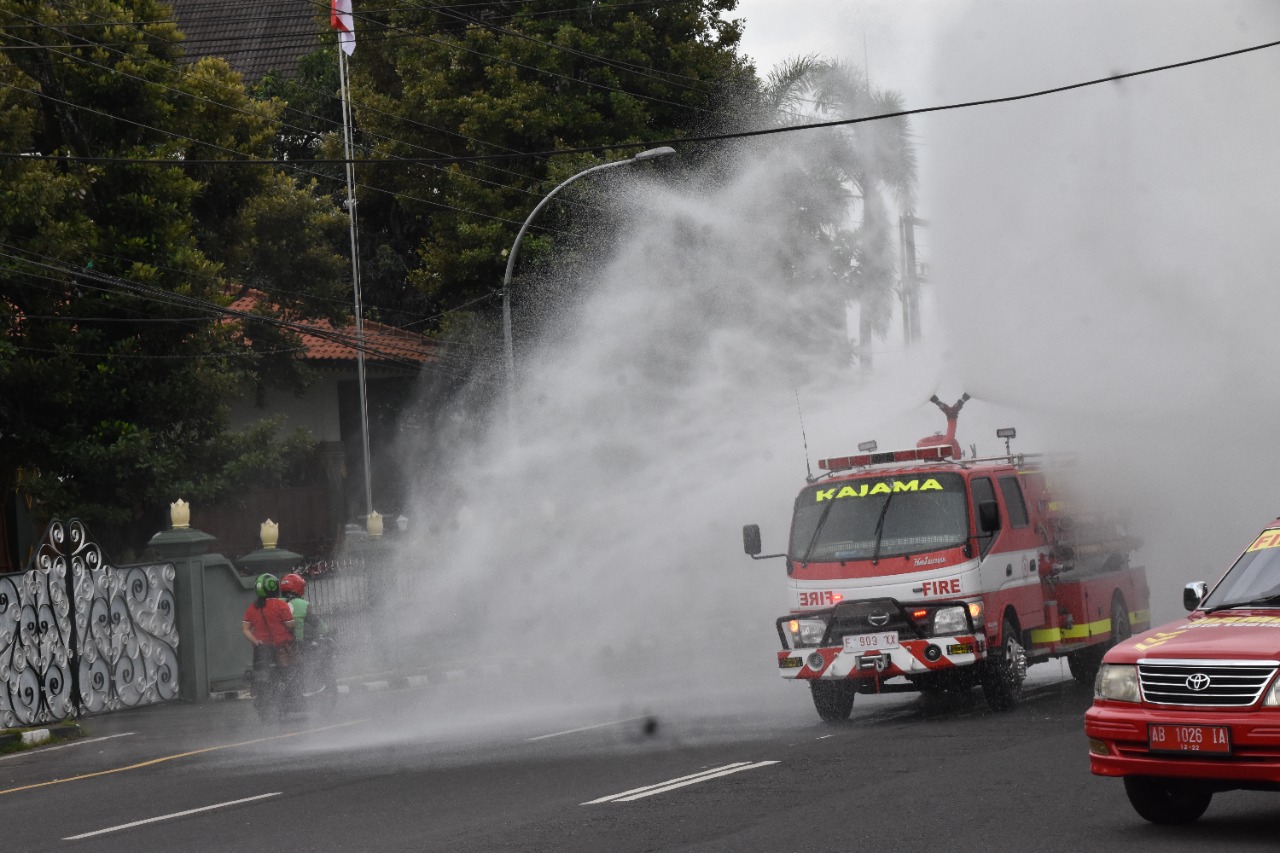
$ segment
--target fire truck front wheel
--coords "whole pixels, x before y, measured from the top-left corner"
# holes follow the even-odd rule
[[[824,681],[818,680],[811,682],[811,693],[815,708],[823,722],[834,723],[846,721],[850,716],[856,694],[856,686],[850,681]]]
[[[1139,776],[1129,776],[1124,778],[1125,791],[1132,806],[1141,817],[1154,824],[1189,824],[1199,819],[1209,807],[1213,792],[1205,786],[1192,780],[1159,778]]]
[[[981,681],[983,692],[989,706],[995,711],[1005,711],[1013,709],[1021,699],[1023,682],[1025,678],[1027,665],[1025,651],[1021,643],[1016,621],[1006,613],[1002,625],[1000,645],[993,648],[984,665]]]

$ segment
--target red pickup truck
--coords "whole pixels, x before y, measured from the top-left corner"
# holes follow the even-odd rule
[[[1277,518],[1255,538],[1211,591],[1204,582],[1189,583],[1184,591],[1185,618],[1142,633],[1112,648],[1104,657],[1096,678],[1094,704],[1085,714],[1091,769],[1095,775],[1122,777],[1129,801],[1140,816],[1157,824],[1193,823],[1204,813],[1215,793],[1241,789],[1280,791],[1280,583],[1280,522]]]

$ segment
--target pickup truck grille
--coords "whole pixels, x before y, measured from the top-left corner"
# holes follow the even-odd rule
[[[1275,661],[1173,660],[1157,661],[1139,661],[1138,670],[1143,697],[1146,702],[1154,704],[1211,707],[1246,707],[1255,703],[1270,681],[1280,663]]]

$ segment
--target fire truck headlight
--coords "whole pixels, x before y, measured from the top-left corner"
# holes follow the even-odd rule
[[[798,636],[801,644],[808,646],[819,646],[826,632],[827,624],[825,620],[817,619],[800,619]]]
[[[934,636],[945,636],[965,633],[968,629],[968,622],[966,618],[966,608],[962,606],[954,606],[938,609],[934,614],[933,619],[932,632]]]
[[[1099,669],[1095,682],[1095,697],[1108,700],[1135,703],[1141,700],[1136,667],[1132,665],[1102,664]]]
[[[790,619],[787,624],[790,641],[790,648],[819,646],[826,632],[827,624],[825,620],[814,618]]]

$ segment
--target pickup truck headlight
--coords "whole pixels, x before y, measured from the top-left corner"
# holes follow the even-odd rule
[[[1101,664],[1095,682],[1095,697],[1115,701],[1136,703],[1141,701],[1141,697],[1136,667],[1132,665]]]
[[[967,632],[968,626],[965,606],[953,606],[942,608],[934,612],[932,630],[933,636],[948,636]]]
[[[1265,691],[1263,705],[1270,707],[1275,707],[1280,706],[1280,678],[1274,678],[1269,688]]]
[[[819,646],[827,628],[826,620],[818,618],[801,618],[788,620],[787,625],[791,648],[804,647],[804,646],[813,647]]]

